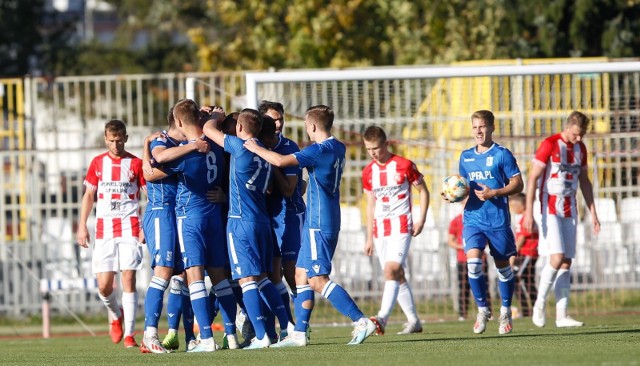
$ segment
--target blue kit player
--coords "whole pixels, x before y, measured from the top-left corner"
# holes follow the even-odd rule
[[[459,173],[469,181],[470,191],[463,213],[463,244],[467,259],[468,276],[471,289],[479,310],[473,330],[477,334],[483,333],[491,314],[487,304],[487,288],[482,269],[482,255],[487,244],[494,259],[498,276],[498,285],[502,303],[499,320],[499,334],[506,334],[512,331],[511,301],[513,297],[515,278],[508,258],[516,255],[515,239],[511,226],[508,200],[508,196],[521,192],[523,188],[523,180],[515,158],[508,149],[495,143],[491,138],[495,128],[495,119],[493,113],[487,110],[479,110],[472,114],[472,132],[477,145],[462,152],[459,164]]]
[[[245,140],[255,140],[262,129],[262,118],[258,111],[251,109],[243,109],[238,116],[236,127],[236,136],[224,134],[216,128],[218,122],[215,118],[207,122],[204,127],[204,134],[231,154],[231,161],[229,179],[229,209],[227,225],[227,241],[231,270],[233,279],[238,279],[242,289],[243,298],[248,317],[253,325],[256,335],[253,341],[245,349],[267,348],[272,344],[265,331],[265,324],[261,296],[269,308],[276,316],[280,324],[281,338],[286,337],[290,324],[284,305],[276,287],[269,280],[265,274],[271,270],[272,233],[266,205],[266,194],[271,175],[271,165],[244,147]],[[214,112],[212,116],[225,115]]]
[[[329,278],[332,269],[331,261],[336,249],[340,227],[340,183],[345,161],[345,145],[330,134],[335,114],[329,106],[317,105],[306,110],[305,127],[310,138],[314,143],[299,152],[287,155],[282,155],[266,149],[253,141],[246,141],[246,147],[277,167],[296,166],[307,168],[309,175],[309,184],[307,192],[307,212],[302,234],[301,248],[296,265],[296,279],[297,295],[295,299],[295,312],[297,320],[294,331],[285,339],[277,343],[272,347],[298,347],[307,345],[306,331],[314,304],[313,291],[320,292],[340,312],[351,319],[354,323],[353,337],[348,344],[360,344],[377,330],[375,324],[365,316],[345,290]]]

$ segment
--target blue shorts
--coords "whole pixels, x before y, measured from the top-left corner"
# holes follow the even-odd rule
[[[305,227],[302,231],[302,239],[301,246],[296,266],[305,269],[309,278],[322,275],[329,275],[332,270],[332,260],[338,241],[339,232],[334,233],[322,232],[318,229]]]
[[[227,225],[227,240],[229,260],[233,279],[239,279],[251,276],[257,276],[272,270],[273,250],[273,235],[270,223],[259,223],[247,221],[237,218],[229,218]]]
[[[147,247],[151,257],[151,269],[157,266],[173,268],[178,272],[182,272],[184,270],[178,237],[175,214],[175,209],[166,207],[168,208],[151,208],[146,210],[143,219],[143,229]]]
[[[300,250],[301,242],[301,232],[304,222],[304,213],[293,215],[283,220],[280,216],[272,219],[272,225],[278,250],[273,254],[282,257],[283,261],[296,261]]]
[[[221,218],[211,217],[185,217],[177,219],[178,232],[181,248],[183,255],[184,267],[188,268],[196,266],[215,267],[224,267],[227,260],[226,246],[224,240],[224,230]]]
[[[515,238],[512,229],[494,230],[485,230],[482,228],[463,226],[463,242],[465,253],[471,249],[480,249],[482,252],[489,243],[490,253],[493,258],[500,260],[507,260],[512,256],[516,256]]]

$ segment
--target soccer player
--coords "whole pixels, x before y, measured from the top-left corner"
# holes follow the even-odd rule
[[[179,245],[175,214],[175,206],[178,183],[177,176],[172,175],[158,180],[154,180],[155,168],[148,172],[145,169],[145,178],[147,182],[147,191],[148,201],[143,220],[143,227],[145,234],[145,238],[152,262],[153,276],[149,284],[145,299],[145,330],[140,349],[142,353],[168,353],[167,349],[159,342],[157,329],[159,321],[159,317],[162,311],[164,294],[171,282],[171,278],[174,273],[182,273],[184,269]],[[169,129],[161,134],[155,133],[145,138],[145,147],[143,151],[143,160],[164,162],[163,155],[169,155],[169,159],[176,159],[194,150],[204,153],[209,152],[209,146],[205,140],[198,140],[192,144],[186,144],[180,147],[181,143],[186,141],[185,136],[176,128],[173,116],[173,107],[168,114]],[[179,294],[176,302],[180,311],[171,310],[172,318],[179,321],[182,303],[183,282],[176,280]],[[187,344],[194,338],[192,330],[187,336]],[[176,336],[171,348],[177,349],[179,344]],[[185,329],[188,334],[188,325]]]
[[[278,291],[265,275],[270,269],[272,259],[268,254],[272,247],[272,234],[266,204],[266,192],[270,181],[271,165],[244,147],[245,140],[255,141],[262,127],[262,118],[258,111],[246,108],[242,110],[238,116],[236,127],[236,136],[224,134],[216,128],[218,120],[213,118],[204,125],[204,134],[231,154],[230,191],[230,203],[227,226],[229,257],[233,278],[238,279],[242,289],[244,302],[248,316],[255,330],[256,337],[245,349],[268,348],[272,342],[265,332],[265,322],[262,309],[261,296],[263,297],[267,305],[279,320],[282,338],[286,337],[290,323]]]
[[[487,301],[487,288],[482,269],[482,256],[487,243],[496,266],[501,303],[499,322],[499,334],[506,334],[512,332],[512,318],[511,305],[515,281],[509,258],[516,255],[515,240],[511,227],[508,196],[522,191],[523,185],[521,174],[515,158],[509,150],[493,141],[492,136],[495,129],[495,119],[492,111],[480,110],[473,113],[471,117],[473,134],[476,146],[463,151],[460,157],[459,174],[468,179],[470,186],[469,197],[464,207],[463,216],[464,225],[463,232],[464,245],[467,261],[469,283],[478,307],[478,315],[472,331],[477,334],[483,333],[491,316]]]
[[[135,319],[138,300],[136,288],[136,273],[142,266],[141,234],[138,214],[139,208],[139,190],[144,188],[145,182],[142,169],[142,160],[126,151],[124,146],[128,138],[125,122],[113,119],[106,123],[104,131],[105,141],[108,151],[95,157],[91,162],[84,183],[86,189],[82,199],[77,235],[77,243],[87,249],[91,240],[86,225],[96,199],[96,226],[95,241],[92,259],[92,272],[96,274],[100,298],[107,308],[111,319],[110,335],[113,342],[118,343],[124,338],[124,346],[128,348],[139,347],[134,338]],[[122,308],[120,308],[114,289],[115,274],[120,271],[122,275]],[[124,322],[124,333],[122,328]]]
[[[329,106],[317,105],[307,109],[305,117],[305,127],[310,138],[314,143],[299,152],[287,155],[283,155],[268,150],[254,141],[247,141],[244,146],[277,167],[298,166],[308,169],[309,177],[307,212],[302,233],[301,247],[296,266],[296,279],[297,295],[294,299],[296,319],[295,330],[289,336],[272,347],[298,347],[307,345],[306,331],[313,307],[313,291],[321,293],[335,308],[354,322],[353,339],[347,344],[358,345],[375,332],[375,324],[365,316],[345,290],[329,278],[332,268],[331,261],[337,245],[340,226],[340,207],[339,194],[340,182],[345,162],[345,145],[330,134],[335,114]]]
[[[274,188],[268,198],[268,208],[277,244],[277,250],[274,256],[273,269],[269,276],[271,281],[278,289],[286,308],[289,318],[293,319],[290,307],[290,297],[286,286],[282,280],[283,275],[291,289],[295,289],[295,266],[300,248],[301,231],[304,220],[306,206],[302,197],[304,193],[304,182],[302,178],[302,169],[298,166],[290,166],[281,169],[282,174],[274,174]],[[269,149],[282,155],[288,155],[300,151],[298,145],[293,141],[283,136],[281,132],[284,124],[284,112],[282,104],[277,102],[262,101],[259,107],[260,113],[266,118],[260,138]],[[273,120],[273,130],[267,128],[267,116]]]
[[[377,334],[383,335],[389,317],[397,300],[407,318],[407,322],[399,334],[421,333],[423,329],[417,314],[411,288],[405,277],[406,261],[412,237],[419,235],[423,229],[429,204],[430,196],[422,175],[413,162],[390,152],[386,134],[383,129],[377,126],[370,126],[364,131],[363,138],[364,145],[372,160],[362,171],[362,182],[367,201],[367,239],[364,246],[364,251],[367,256],[372,256],[374,248],[384,272],[385,281],[380,310],[376,316],[369,318],[376,324]],[[412,186],[418,190],[420,201],[420,217],[412,217]]]
[[[600,226],[594,201],[592,184],[588,176],[587,154],[586,145],[581,141],[589,126],[589,118],[581,112],[575,111],[569,115],[564,123],[562,132],[546,138],[537,149],[529,175],[526,193],[526,209],[523,220],[524,228],[529,232],[533,226],[533,205],[537,186],[540,190],[540,199],[542,212],[540,233],[549,250],[550,259],[541,272],[537,297],[533,309],[532,321],[538,328],[546,325],[545,313],[546,297],[551,286],[555,283],[556,309],[556,327],[576,327],[583,326],[583,322],[575,320],[567,314],[570,290],[570,269],[576,250],[577,201],[576,193],[579,186],[590,213],[594,234],[599,234]]]

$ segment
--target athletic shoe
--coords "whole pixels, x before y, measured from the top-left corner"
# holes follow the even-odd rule
[[[253,326],[250,320],[244,312],[240,310],[237,314],[236,319],[236,328],[240,330],[243,338],[245,342],[242,343],[247,342],[247,346],[249,345],[251,340],[256,336]]]
[[[132,335],[124,337],[124,347],[127,348],[138,348],[139,346],[135,340],[134,337],[134,335]]]
[[[191,349],[187,349],[187,352],[191,353],[208,352],[213,352],[217,350],[218,348],[216,344],[213,339],[214,338],[210,338],[205,340],[201,340],[194,345]]]
[[[561,319],[557,319],[556,322],[556,327],[562,328],[563,327],[580,327],[584,326],[584,323],[576,320],[568,316],[566,317]]]
[[[376,316],[371,316],[373,317],[368,318],[373,322],[376,327],[375,335],[384,335],[385,331],[385,324],[383,319]]]
[[[270,346],[270,348],[278,348],[299,347],[303,347],[308,345],[306,338],[306,333],[304,332],[292,331],[288,336],[281,340],[277,343]]]
[[[307,346],[309,343],[310,345],[310,341],[311,337],[310,335],[311,333],[311,329],[310,325],[307,325],[307,327],[305,331],[306,341]]]
[[[534,306],[533,309],[532,318],[531,318],[534,325],[538,327],[544,327],[546,324],[546,320],[545,311],[544,307],[540,307]]]
[[[507,334],[512,332],[512,313],[507,313],[505,314],[501,314],[499,318],[499,334]]]
[[[286,329],[284,329],[280,331],[278,339],[274,343],[272,340],[272,344],[274,344],[288,337],[288,335],[293,333],[295,331],[295,327],[293,323],[289,322]]]
[[[353,337],[350,342],[347,343],[347,345],[357,345],[362,343],[376,331],[376,325],[369,319],[365,318],[363,322],[362,319],[355,323],[354,328],[352,332]]]
[[[164,338],[162,342],[162,345],[165,349],[170,350],[178,350],[179,348],[179,340],[177,332],[173,333],[168,333]]]
[[[119,318],[112,321],[110,327],[110,335],[112,342],[116,344],[120,342],[123,338],[123,330],[122,326],[124,318],[124,316],[121,308],[121,315]]]
[[[475,334],[479,334],[484,333],[486,329],[486,325],[489,320],[490,316],[491,318],[491,313],[487,311],[479,311],[477,317],[476,321],[474,325],[473,330]]]
[[[406,335],[410,334],[421,333],[423,332],[423,328],[419,320],[417,322],[413,323],[406,323],[403,325],[403,329],[396,334],[400,335]]]
[[[149,337],[143,337],[140,348],[141,353],[170,353],[170,351],[164,348],[160,342],[158,338],[157,333]]]
[[[267,348],[271,345],[271,341],[268,336],[265,335],[262,340],[260,340],[254,337],[249,345],[242,349],[260,349]]]
[[[223,337],[223,341],[221,349],[239,349],[240,347],[238,343],[237,336],[236,334],[227,334],[225,333]]]
[[[190,352],[192,350],[199,344],[199,340],[195,339],[193,339],[189,341],[187,345],[187,349],[186,352]]]

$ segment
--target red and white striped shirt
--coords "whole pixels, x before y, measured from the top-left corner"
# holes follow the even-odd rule
[[[547,213],[563,217],[577,217],[576,193],[579,185],[579,176],[583,167],[587,167],[587,153],[586,146],[581,142],[574,144],[564,141],[559,133],[545,139],[537,150],[532,163],[545,168],[539,182],[540,192],[540,201],[543,207],[547,207]]]
[[[128,153],[122,158],[114,159],[107,152],[95,157],[90,164],[84,184],[87,188],[97,191],[96,216],[96,239],[106,239],[120,237],[138,237],[140,229],[139,218],[139,191],[145,187],[145,182],[142,169],[142,160]]]
[[[424,178],[412,161],[393,154],[384,166],[372,160],[363,170],[362,175],[363,188],[365,192],[373,194],[376,201],[374,213],[374,222],[373,233],[374,237],[384,237],[404,233],[410,233],[412,227],[411,204],[411,186],[420,184]]]

